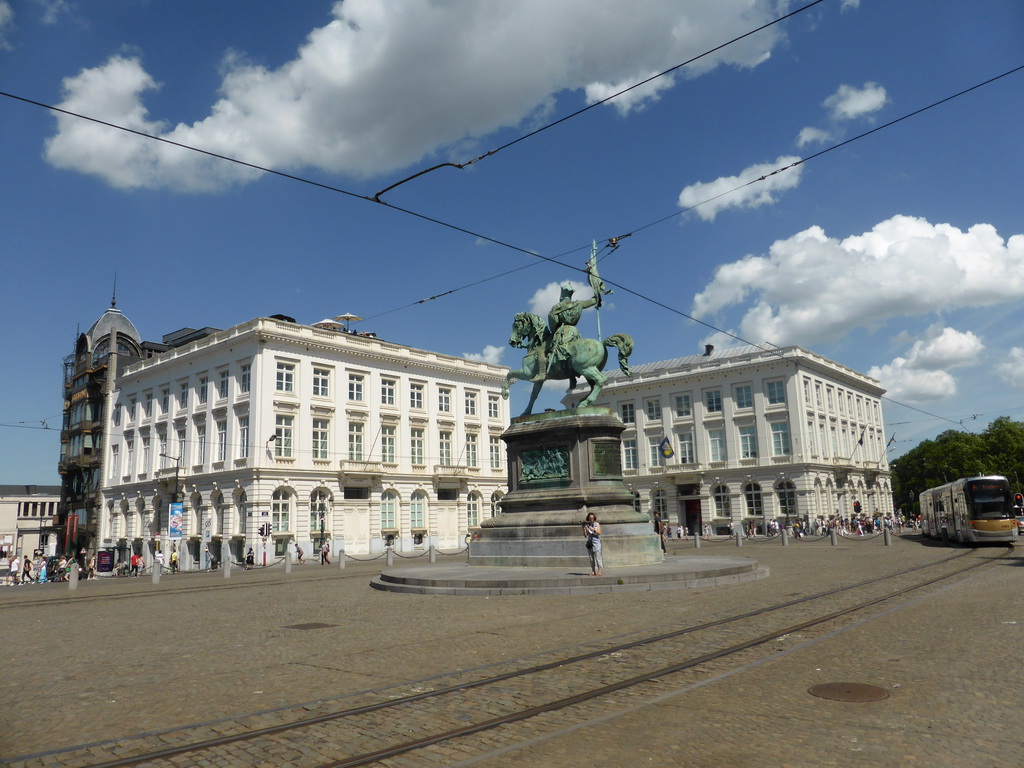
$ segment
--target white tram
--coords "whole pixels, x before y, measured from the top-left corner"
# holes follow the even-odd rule
[[[1018,533],[1008,480],[1002,475],[964,478],[925,491],[919,496],[924,534],[933,538],[939,538],[948,543],[955,541],[960,543],[1003,542],[1014,543],[1017,539]]]

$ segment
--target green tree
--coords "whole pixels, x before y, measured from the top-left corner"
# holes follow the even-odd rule
[[[895,507],[918,512],[918,495],[924,490],[963,477],[983,475],[1004,475],[1009,479],[1012,489],[1021,490],[1024,477],[1024,423],[1011,421],[1008,417],[998,417],[980,434],[951,430],[942,433],[933,440],[926,440],[894,461],[891,466]]]

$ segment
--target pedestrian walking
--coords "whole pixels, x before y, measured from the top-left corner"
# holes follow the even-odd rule
[[[179,553],[176,547],[172,547],[172,551],[170,557],[170,565],[171,573],[174,574],[178,573],[179,569]]]
[[[321,561],[321,565],[331,565],[329,557],[330,551],[330,545],[328,541],[324,540],[320,548]]]
[[[254,566],[255,558],[253,549],[250,547],[247,552],[245,558],[245,570],[252,569]]]
[[[305,562],[304,557],[304,553],[301,547],[296,542],[295,546],[296,554],[298,562],[301,564]]]

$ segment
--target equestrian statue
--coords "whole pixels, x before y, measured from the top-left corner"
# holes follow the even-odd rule
[[[628,359],[633,350],[633,338],[627,334],[613,334],[602,341],[582,337],[576,326],[581,318],[584,310],[590,307],[600,308],[603,294],[611,292],[597,276],[595,248],[586,266],[595,297],[584,300],[573,300],[574,289],[568,285],[562,287],[559,302],[550,310],[547,321],[535,314],[522,312],[515,315],[509,343],[511,347],[527,349],[527,353],[519,370],[512,370],[506,375],[502,388],[502,396],[508,399],[510,382],[517,379],[533,382],[533,388],[528,404],[522,415],[530,414],[545,381],[569,379],[569,390],[574,388],[579,378],[585,379],[591,386],[591,392],[577,407],[584,407],[594,404],[608,378],[601,372],[607,363],[609,346],[618,349],[619,368],[625,375],[630,376]],[[600,323],[598,319],[598,331],[600,336]]]

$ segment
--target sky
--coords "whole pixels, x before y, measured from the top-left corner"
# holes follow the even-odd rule
[[[657,361],[745,343],[801,346],[882,381],[892,458],[947,429],[981,430],[998,415],[1024,421],[1024,69],[1024,13],[1020,0],[806,0],[645,0],[370,0],[318,1],[0,0],[0,257],[6,370],[0,385],[0,484],[58,484],[62,359],[113,298],[148,341],[183,327],[226,327],[278,312],[308,323],[349,312],[366,318],[355,327],[397,343],[519,367],[524,352],[507,346],[514,313],[547,313],[565,282],[590,295],[582,267],[596,241],[601,275],[614,292],[579,322],[584,336],[630,333],[636,341],[633,363]],[[513,385],[512,414],[524,408],[529,384]],[[549,384],[539,405],[556,408],[563,388]]]

